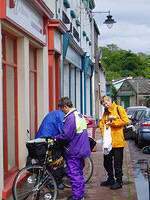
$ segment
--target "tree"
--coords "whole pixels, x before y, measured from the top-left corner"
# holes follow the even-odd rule
[[[130,51],[123,50],[118,47],[114,44],[110,44],[105,47],[102,47],[102,56],[103,54],[101,61],[103,67],[105,68],[106,72],[106,81],[110,81],[113,79],[117,79],[123,77],[131,76],[135,78],[136,77],[150,78],[150,55],[145,54],[140,52],[141,53],[137,53],[137,54]]]
[[[111,85],[111,95],[112,99],[116,104],[117,102],[117,90],[114,85]]]

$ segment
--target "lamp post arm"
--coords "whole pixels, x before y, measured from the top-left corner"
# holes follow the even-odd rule
[[[101,11],[92,12],[93,14],[97,13],[101,14],[102,13],[108,13],[107,18],[104,22],[104,24],[106,24],[109,29],[112,28],[113,24],[117,22],[112,18],[112,15],[110,15],[110,10],[108,11],[103,11],[105,12]]]
[[[91,13],[108,13],[110,16],[110,9],[109,11],[105,11],[101,12],[103,11],[97,11]]]

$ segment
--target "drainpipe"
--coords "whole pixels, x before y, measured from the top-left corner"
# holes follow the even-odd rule
[[[86,116],[86,72],[84,70],[84,113]]]
[[[57,8],[58,0],[56,0],[55,3],[55,7],[56,19],[58,19],[58,14],[57,10],[59,10]]]
[[[69,97],[71,100],[71,63],[69,63]]]
[[[94,74],[93,76],[94,72],[93,74],[95,66],[96,65],[92,64],[91,69],[90,83],[90,106],[91,104],[90,109],[90,115],[93,116],[93,114],[96,115],[94,114],[96,113],[92,113],[96,111],[94,110],[92,105],[96,105],[92,103],[94,102],[93,96],[93,92],[94,86],[92,81],[93,79]]]
[[[86,74],[88,70],[89,64],[89,58],[90,57],[86,56],[85,56],[84,60],[85,58],[84,67],[84,113],[86,116]]]
[[[80,89],[81,87],[80,95],[81,93],[80,98],[80,111],[83,115],[83,85],[82,80],[83,82],[82,73],[84,72],[80,71]]]
[[[81,22],[80,31],[80,48],[81,46],[81,38],[82,34],[81,27],[82,26],[81,19],[81,1],[83,0],[80,0],[80,24]]]
[[[93,111],[92,107],[93,103],[92,98],[93,97],[92,94],[92,76],[90,76],[90,115],[92,116],[93,115]]]
[[[76,69],[78,68],[75,67],[74,79],[75,81],[75,108],[77,105],[76,106],[77,102],[77,98],[76,97],[77,93],[76,88],[77,90],[76,86],[77,82],[76,81]]]

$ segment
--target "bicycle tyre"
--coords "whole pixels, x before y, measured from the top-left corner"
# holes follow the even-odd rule
[[[88,182],[92,176],[93,172],[93,166],[94,168],[93,163],[93,162],[91,158],[87,157],[85,160],[85,165],[83,169],[84,178],[85,182],[85,184],[88,183]],[[63,183],[65,187],[70,188],[71,186],[71,185],[67,176],[67,175],[66,171],[65,174],[63,178]]]
[[[52,200],[56,200],[58,192],[56,182],[53,176],[47,169],[45,170],[44,171],[43,166],[37,165],[32,165],[24,168],[17,174],[13,183],[13,189],[12,191],[14,200],[42,200],[46,199],[46,196],[49,196],[49,199]]]

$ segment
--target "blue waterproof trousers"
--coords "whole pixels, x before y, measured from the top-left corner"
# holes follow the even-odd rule
[[[85,188],[84,176],[83,175],[84,160],[83,158],[79,159],[75,158],[70,158],[68,159],[68,158],[66,159],[67,169],[66,167],[67,172],[71,185],[73,193],[73,198],[74,200],[78,200],[80,198],[84,196]]]

